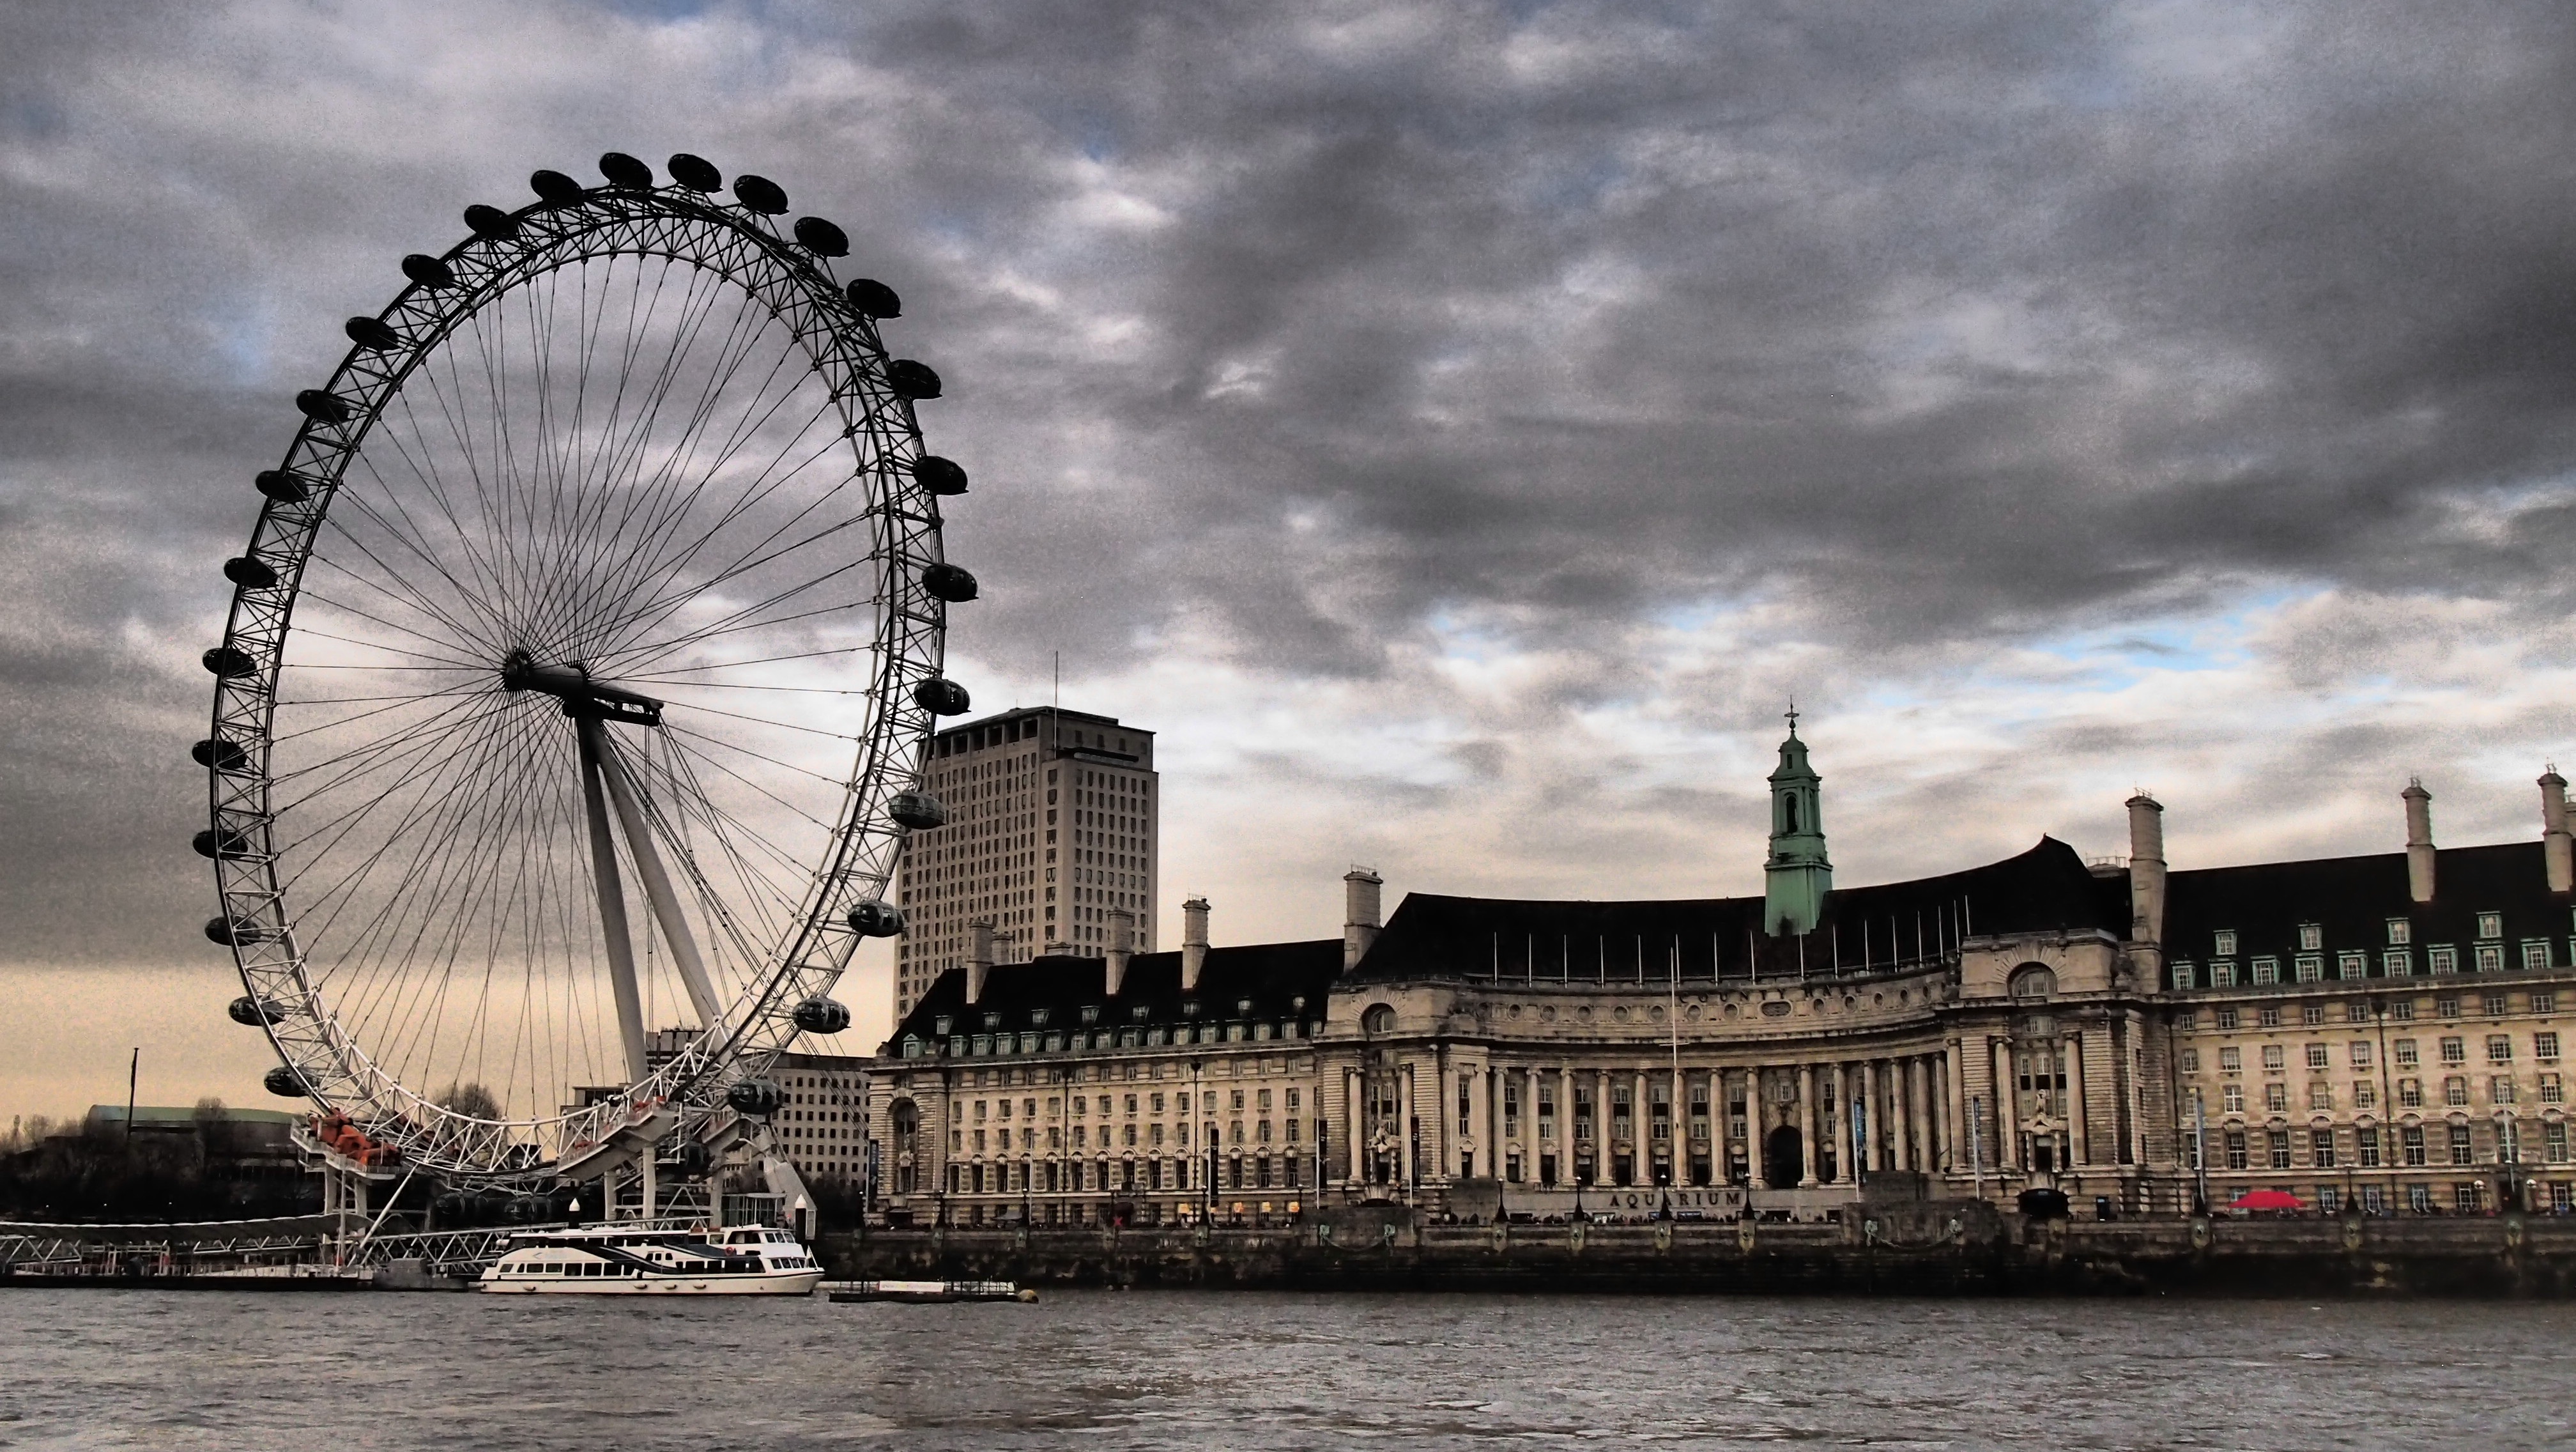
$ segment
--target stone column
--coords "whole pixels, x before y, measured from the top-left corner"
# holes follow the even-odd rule
[[[1690,1150],[1687,1095],[1688,1073],[1676,1064],[1669,1069],[1671,1104],[1669,1123],[1672,1137],[1669,1145],[1672,1186],[1677,1189],[1688,1186]]]
[[[2093,1161],[2090,1147],[2083,1039],[2082,1034],[2069,1034],[2064,1041],[2064,1052],[2069,1061],[2068,1116],[2071,1128],[2071,1159],[2077,1166],[2090,1165]]]
[[[1967,1143],[1965,1132],[1967,1112],[1960,1041],[1954,1038],[1947,1042],[1942,1059],[1942,1070],[1945,1083],[1944,1107],[1946,1117],[1943,1136],[1948,1153],[1948,1171],[1955,1175],[1966,1169]]]
[[[1595,1133],[1594,1150],[1596,1185],[1605,1186],[1610,1185],[1611,1151],[1614,1123],[1610,1093],[1610,1070],[1597,1068],[1593,1072],[1595,1096]]]
[[[1860,1168],[1874,1172],[1878,1165],[1878,1060],[1860,1060]]]
[[[1991,1037],[1987,1040],[1993,1087],[1992,1125],[1994,1132],[1993,1161],[1999,1172],[2017,1170],[2014,1091],[2013,1087],[2011,1047],[2008,1039]]]
[[[1561,1187],[1573,1184],[1573,1160],[1574,1075],[1570,1067],[1560,1066],[1556,1072],[1558,1090],[1556,1124],[1557,1156]]]
[[[1908,1081],[1910,1124],[1915,1142],[1913,1170],[1929,1173],[1937,1163],[1931,1131],[1930,1057],[1918,1054],[1909,1058]]]
[[[1348,1170],[1347,1184],[1357,1185],[1364,1182],[1367,1129],[1362,1072],[1356,1067],[1345,1070],[1345,1109]],[[1214,1112],[1210,1111],[1207,1122],[1214,1122]],[[1206,1157],[1203,1152],[1199,1159],[1206,1164]],[[1206,1107],[1203,1094],[1200,1105]]]
[[[1799,1184],[1801,1188],[1813,1187],[1817,1182],[1815,1144],[1817,1128],[1813,1064],[1802,1063],[1798,1067],[1798,1086],[1800,1101],[1802,1164]]]
[[[1416,1134],[1415,1127],[1419,1114],[1414,1063],[1407,1062],[1399,1065],[1398,1096],[1398,1121],[1395,1128],[1399,1147],[1399,1176],[1409,1195],[1418,1178],[1415,1149]]]
[[[2139,1070],[2142,1062],[2140,1043],[2141,1019],[2134,1011],[2123,1011],[2121,1021],[2123,1030],[2116,1048],[2121,1070],[2122,1099],[2126,1112],[2126,1133],[2123,1139],[2124,1163],[2141,1167],[2149,1163]]]

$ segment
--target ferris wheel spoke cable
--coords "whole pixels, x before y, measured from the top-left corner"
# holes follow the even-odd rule
[[[762,846],[793,870],[797,865],[793,857],[775,848],[758,834],[720,811],[691,775],[682,791],[680,777],[672,776],[666,782],[676,796],[698,810],[700,820],[708,823],[719,850],[727,856],[739,883],[746,889],[745,900],[762,912],[764,931],[774,933],[780,925],[767,917],[767,899],[774,897],[791,913],[795,902],[753,869],[736,845],[738,839]],[[757,969],[762,956],[704,873],[677,819],[659,818],[656,823],[662,826],[691,880],[702,911],[726,933],[745,969]]]
[[[396,935],[412,909],[434,893],[435,881],[428,858],[462,815],[486,798],[456,788],[478,778],[496,752],[493,745],[513,739],[506,715],[496,711],[487,716],[473,742],[436,760],[425,791],[405,794],[407,801],[425,797],[433,802],[425,814],[399,817],[384,838],[362,852],[341,878],[314,894],[313,907],[330,909],[318,923],[298,922],[315,945],[328,944],[340,914],[353,905],[377,870],[409,842],[405,859],[395,881],[411,895],[393,910],[382,910],[358,924],[354,939],[323,967],[316,982],[330,982],[363,958],[375,938]],[[389,799],[390,789],[365,803],[341,832],[344,839],[360,821]],[[506,760],[518,762],[523,754],[511,751]],[[402,783],[407,786],[418,773],[410,773]]]
[[[384,439],[430,497],[477,579],[481,581],[486,592],[499,592],[509,567],[503,556],[508,552],[505,537],[495,528],[487,510],[477,507],[482,536],[478,541],[459,510],[444,471],[438,467],[437,454],[423,434],[408,392],[397,396],[403,414],[403,428],[384,427]],[[380,490],[389,492],[395,487],[366,455],[360,454],[359,461]],[[403,436],[407,429],[414,437],[408,442]]]
[[[408,653],[426,658],[444,661],[458,660],[456,656],[437,653],[471,650],[471,645],[394,622],[344,602],[317,589],[308,588],[301,593],[305,598],[327,606],[334,610],[438,649],[427,651],[390,642],[339,636],[330,637],[349,643]],[[307,623],[297,628],[306,633],[317,633],[308,610],[306,614]]]
[[[479,597],[462,587],[438,560],[422,556],[433,572],[447,579],[457,603],[483,619],[480,631],[454,612],[441,608],[436,597],[388,560],[337,517],[328,521],[326,526],[382,574],[382,581],[368,581],[387,594],[402,598],[455,630],[460,637],[488,649],[496,635],[506,630],[507,623],[491,616]],[[409,549],[411,545],[377,515],[363,498],[351,495],[349,506]],[[328,556],[317,555],[313,558],[361,581],[370,578]]]
[[[705,544],[719,538],[732,523],[769,494],[788,485],[809,466],[843,442],[835,435],[829,435],[795,468],[773,481],[768,476],[795,441],[791,439],[770,464],[751,476],[740,497],[678,553],[666,557],[662,551],[686,517],[685,508],[694,505],[713,473],[706,474],[668,518],[659,522],[631,557],[637,563],[622,583],[630,585],[629,597],[653,592],[647,611],[661,609],[662,592],[672,577],[692,563]],[[804,438],[834,403],[827,394],[793,438]],[[680,601],[724,582],[721,575],[678,597]],[[612,628],[623,628],[638,612],[617,617]],[[807,508],[819,507],[819,500]]]
[[[481,731],[499,717],[501,703],[496,696],[478,695],[468,698],[477,708],[477,713],[464,722],[449,722],[436,731],[407,742],[397,743],[390,768],[398,773],[373,792],[307,824],[301,819],[306,809],[320,809],[325,793],[315,790],[271,810],[271,822],[294,826],[299,834],[274,848],[274,855],[284,861],[309,852],[316,857],[336,846],[377,807],[406,791],[422,772],[442,772],[449,758],[430,754],[444,736]],[[388,769],[389,761],[379,758],[366,764],[378,770]],[[337,757],[314,764],[316,768],[329,767]],[[329,783],[333,788],[342,783],[334,778]],[[414,758],[407,764],[401,764],[405,755]]]

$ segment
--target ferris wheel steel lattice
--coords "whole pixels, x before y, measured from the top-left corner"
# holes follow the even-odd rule
[[[407,284],[382,312],[348,321],[352,347],[326,386],[296,396],[303,420],[281,464],[256,479],[263,501],[247,549],[223,566],[235,588],[224,640],[203,658],[215,681],[211,733],[194,752],[209,773],[211,822],[195,845],[212,862],[221,906],[206,935],[232,948],[246,991],[232,1015],[264,1029],[282,1059],[268,1086],[335,1111],[385,1155],[455,1180],[533,1180],[644,1153],[676,1126],[775,1103],[765,1066],[800,1032],[838,1033],[850,1017],[828,994],[861,939],[901,931],[885,890],[905,833],[945,819],[918,784],[921,745],[938,715],[967,710],[967,692],[942,676],[946,610],[978,589],[942,552],[940,497],[965,492],[964,470],[925,451],[913,405],[941,391],[935,372],[885,352],[878,323],[901,313],[890,288],[833,274],[847,236],[820,217],[781,224],[788,200],[775,184],[674,155],[665,182],[637,159],[610,153],[597,187],[541,170],[529,207],[466,209],[469,237],[442,254],[405,257]]]

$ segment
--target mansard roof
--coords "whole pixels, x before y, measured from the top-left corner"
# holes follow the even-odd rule
[[[2428,904],[2413,903],[2404,852],[2171,872],[2169,876],[2165,938],[2169,958],[2204,961],[2213,955],[2218,930],[2237,933],[2237,955],[2289,957],[2299,951],[2297,929],[2304,924],[2320,925],[2323,950],[2377,949],[2388,945],[2388,920],[2406,918],[2415,945],[2467,945],[2477,940],[2477,915],[2499,912],[2506,940],[2565,936],[2572,930],[2569,895],[2549,892],[2541,843],[2527,842],[2441,849],[2436,853],[2435,898]]]
[[[966,969],[943,972],[894,1031],[888,1051],[910,1034],[926,1042],[943,1036],[936,1025],[946,1018],[952,1034],[1205,1022],[1318,1020],[1343,963],[1341,939],[1211,948],[1195,991],[1182,992],[1180,952],[1141,953],[1132,959],[1116,996],[1107,995],[1105,958],[1056,954],[992,967],[976,1004],[965,1003]],[[1087,1026],[1081,1012],[1086,1007],[1098,1010]]]
[[[1965,871],[1895,883],[1833,890],[1814,931],[1799,939],[1765,937],[1762,896],[1648,901],[1537,901],[1408,894],[1351,976],[1355,982],[1458,978],[1580,982],[1663,981],[1678,961],[1681,978],[1745,977],[1748,962],[1758,958],[1764,977],[1805,964],[1811,971],[1873,971],[1936,959],[1964,935],[2100,929],[2124,937],[2131,919],[2125,875],[2096,876],[2067,844],[2046,836],[2023,854]]]

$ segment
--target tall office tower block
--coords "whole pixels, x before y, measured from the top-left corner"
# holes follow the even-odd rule
[[[1019,963],[1050,952],[1099,957],[1109,947],[1109,912],[1122,907],[1136,915],[1138,953],[1155,951],[1158,856],[1158,781],[1152,758],[1153,734],[1110,718],[1049,707],[1018,710],[942,730],[931,739],[923,786],[948,808],[946,826],[910,834],[898,870],[898,900],[907,917],[895,975],[896,1017],[906,1014],[943,972],[967,963],[975,921],[991,921],[995,961]]]

